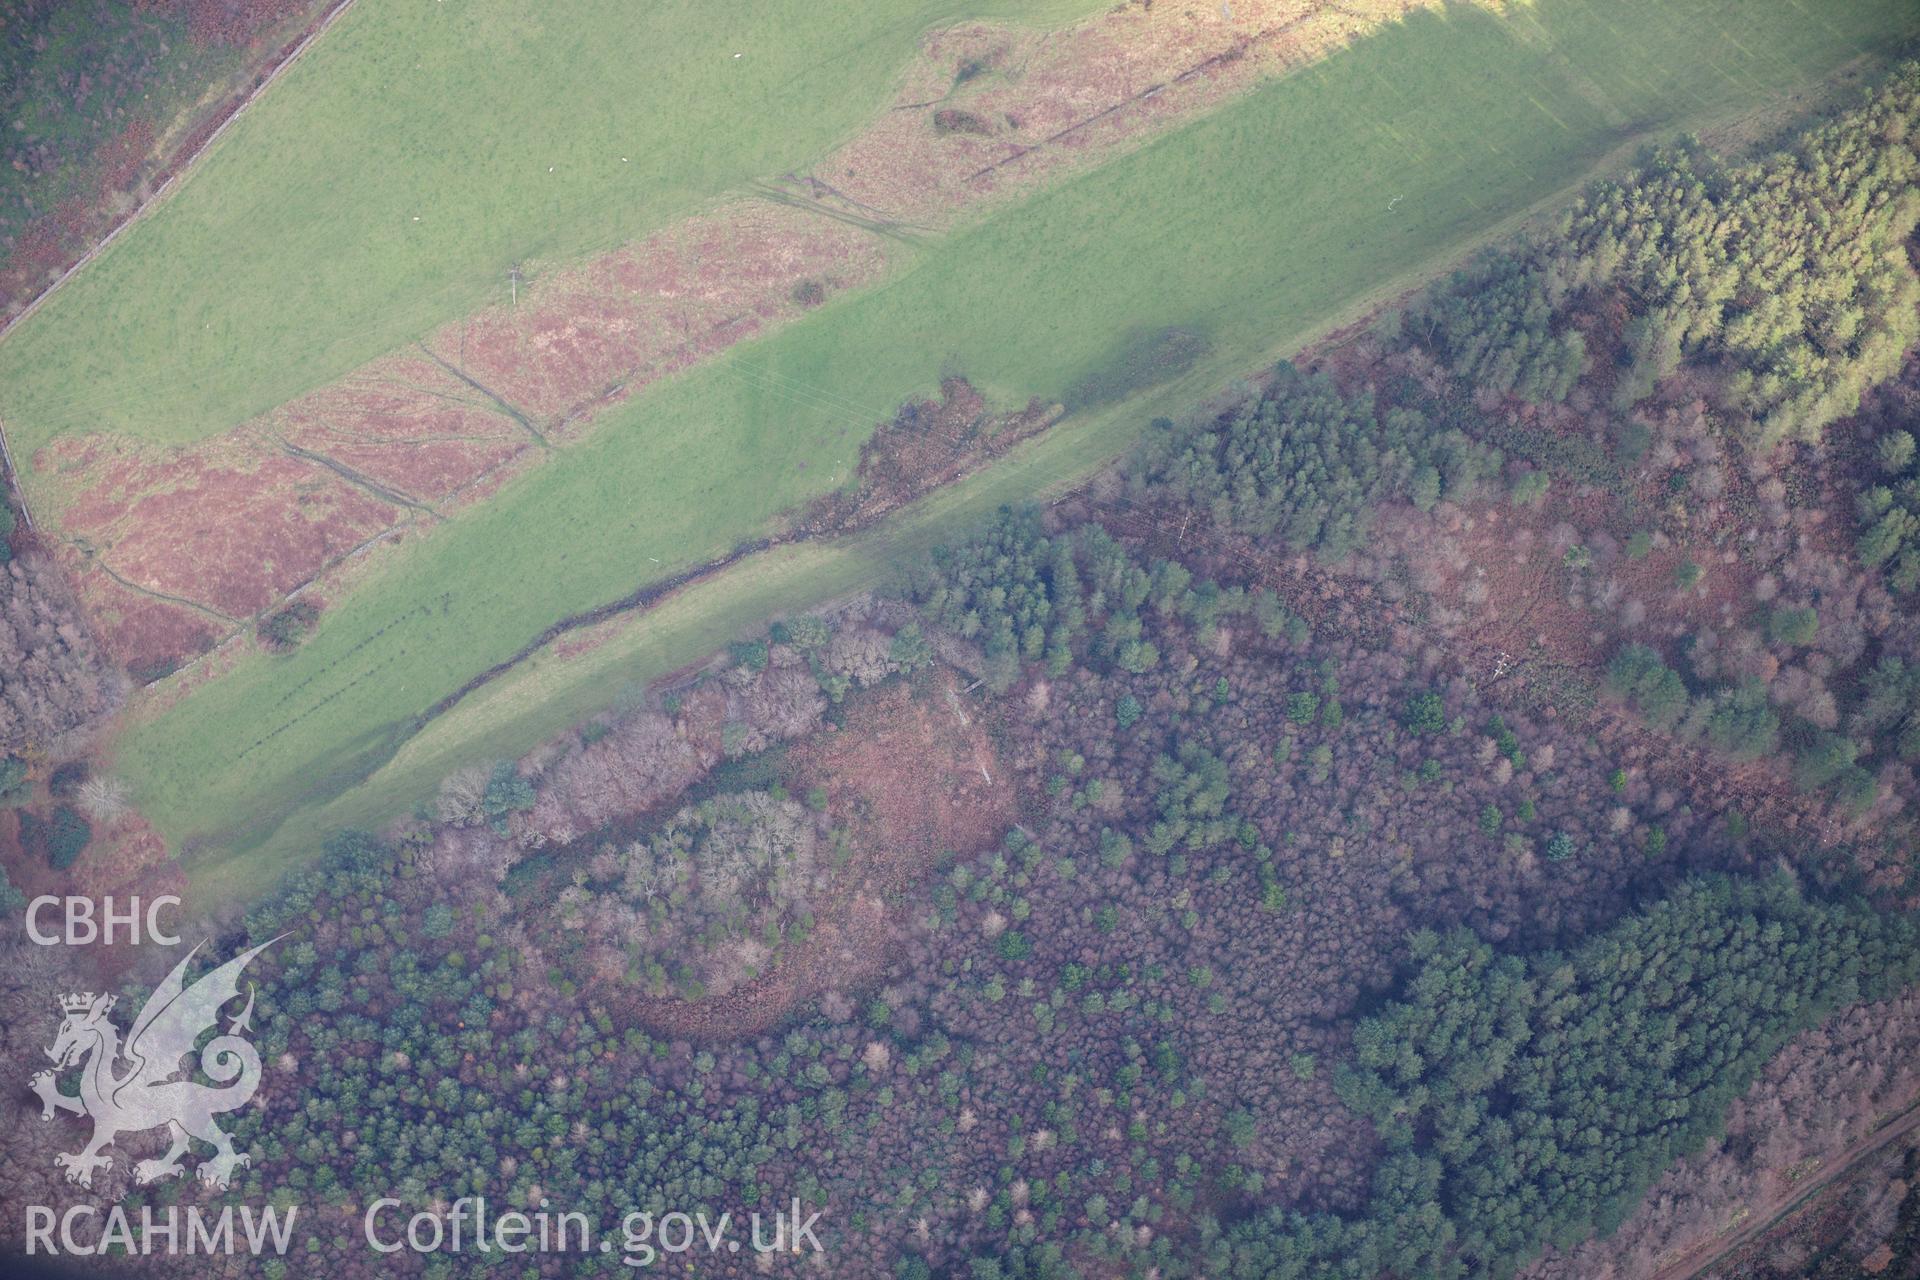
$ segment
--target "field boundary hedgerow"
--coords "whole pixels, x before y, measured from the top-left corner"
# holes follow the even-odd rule
[[[1085,17],[1089,0],[1053,0],[1017,8],[1004,0],[892,0],[842,13],[787,0],[723,24],[693,0],[667,0],[637,11],[614,0],[589,0],[559,16],[498,0],[438,6],[374,0],[353,5],[223,132],[219,145],[202,148],[193,179],[139,221],[140,234],[118,237],[0,344],[0,383],[16,450],[30,467],[41,445],[70,431],[103,431],[170,445],[218,434],[494,300],[515,262],[562,263],[628,242],[832,148],[885,102],[892,81],[929,29],[977,18],[1039,23]]]
[[[776,333],[647,390],[588,438],[512,484],[511,498],[462,512],[354,591],[291,656],[251,658],[126,731],[119,758],[160,832],[230,874],[238,851],[262,873],[302,858],[324,826],[389,817],[437,782],[436,765],[461,760],[483,727],[491,754],[508,754],[533,726],[589,707],[595,692],[571,678],[545,708],[501,711],[533,692],[555,693],[549,654],[527,659],[524,678],[496,682],[418,735],[419,714],[481,670],[517,652],[553,621],[631,592],[651,558],[663,577],[720,555],[812,497],[895,407],[951,369],[1001,404],[1060,398],[1107,364],[1138,329],[1177,325],[1205,337],[1209,352],[1188,371],[1134,399],[1075,415],[981,473],[842,545],[773,551],[643,614],[584,664],[621,682],[671,669],[764,614],[857,587],[964,516],[1078,477],[1121,451],[1153,412],[1179,413],[1226,383],[1296,348],[1357,307],[1442,270],[1496,227],[1565,195],[1653,138],[1721,122],[1911,34],[1913,19],[1897,7],[1852,12],[1846,31],[1791,5],[1741,8],[1738,39],[1705,16],[1733,20],[1708,0],[1696,12],[1651,5],[1628,25],[1614,7],[1550,0],[1509,21],[1466,11],[1408,20],[1128,155],[1012,207],[930,249],[888,283],[835,300]],[[769,481],[747,494],[732,461],[748,455]],[[1574,53],[1583,73],[1575,86],[1558,69]],[[678,642],[661,647],[661,619],[676,621]],[[1199,233],[1174,243],[1170,225]],[[1097,210],[1103,236],[1085,237]]]
[[[0,342],[29,318],[75,276],[154,210],[195,167],[199,161],[251,106],[351,7],[358,0],[336,0],[302,35],[196,145],[174,159],[160,184],[144,199],[112,225],[108,232],[11,316],[0,322]],[[7,440],[4,416],[0,416],[0,455],[20,511],[29,529],[36,527],[19,472]]]
[[[355,4],[358,0],[335,0],[328,10],[272,65],[204,138],[177,159],[161,183],[113,226],[111,230],[14,314],[0,324],[0,341],[21,324],[94,259],[107,250],[126,231],[147,216],[193,170],[197,163],[259,98],[343,15]]]
[[[647,593],[643,609],[598,617],[598,627],[584,644],[529,647],[514,663],[463,690],[459,702],[379,743],[346,775],[318,779],[252,829],[234,828],[201,841],[187,867],[198,893],[220,900],[242,900],[269,887],[290,866],[305,862],[322,832],[344,826],[380,826],[465,764],[523,753],[624,696],[684,669],[773,617],[804,611],[896,582],[901,568],[986,518],[1002,504],[1065,498],[1131,447],[1140,422],[1192,413],[1232,378],[1211,364],[1118,403],[1080,416],[1011,450],[1007,456],[890,514],[880,525],[831,539],[759,543],[725,559],[725,571],[686,575],[671,592]],[[1312,325],[1289,334],[1251,364],[1260,368],[1298,354],[1416,292],[1460,258],[1552,212],[1589,182],[1626,164],[1647,140],[1624,140],[1586,172],[1529,206],[1485,227],[1444,255],[1381,285]]]

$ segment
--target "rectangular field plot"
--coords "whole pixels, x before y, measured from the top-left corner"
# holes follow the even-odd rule
[[[512,755],[596,695],[695,657],[732,610],[724,576],[678,607],[683,623],[671,636],[639,629],[589,666],[594,689],[548,678],[554,711],[493,719],[483,745],[458,732],[460,711],[433,726],[434,754],[407,753],[405,773],[386,771],[432,705],[563,618],[764,533],[777,516],[847,478],[865,436],[903,400],[957,370],[1001,403],[1060,398],[1106,368],[1140,330],[1175,325],[1205,336],[1207,353],[1180,377],[1182,390],[1216,387],[1382,290],[1441,267],[1491,227],[1630,155],[1639,139],[1722,120],[1914,33],[1920,14],[1902,2],[1809,6],[1778,0],[1542,0],[1504,21],[1467,8],[1408,21],[1140,150],[931,246],[883,285],[836,300],[788,328],[651,389],[603,419],[590,437],[439,528],[329,611],[311,641],[289,656],[251,659],[129,731],[120,752],[145,810],[166,835],[271,861],[311,851],[326,824],[388,818],[465,755]],[[1144,425],[1146,405],[1123,401],[1081,415],[929,506],[963,519],[973,495],[1007,500],[1110,459]],[[879,534],[862,542],[860,574],[830,568],[834,547],[816,547],[791,591],[747,574],[757,607],[800,607],[817,591],[845,589],[887,559]],[[919,538],[935,527],[906,512]]]

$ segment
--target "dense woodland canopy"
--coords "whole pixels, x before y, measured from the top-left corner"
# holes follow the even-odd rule
[[[1871,457],[1865,484],[1854,500],[1859,529],[1858,553],[1865,566],[1884,569],[1889,583],[1909,600],[1920,590],[1920,455],[1920,365],[1910,359],[1900,376],[1875,392],[1870,411],[1863,415],[1863,441]]]
[[[1615,404],[1632,406],[1683,363],[1719,377],[1722,404],[1750,420],[1742,439],[1760,448],[1788,439],[1818,439],[1829,423],[1858,409],[1862,393],[1895,372],[1920,329],[1913,310],[1920,293],[1905,244],[1920,216],[1911,131],[1920,103],[1920,79],[1909,68],[1864,105],[1807,134],[1787,152],[1729,168],[1695,148],[1665,149],[1627,177],[1590,191],[1554,229],[1514,249],[1500,249],[1435,294],[1411,319],[1412,328],[1457,375],[1478,388],[1544,401],[1565,400],[1588,365],[1588,328],[1625,327]]]
[[[57,568],[36,547],[32,536],[12,504],[13,496],[4,482],[0,482],[0,804],[7,800],[7,764],[29,751],[46,749],[65,732],[105,714],[117,705],[125,683],[99,652]]]
[[[1699,870],[1745,868],[1768,856],[1712,812],[1665,799],[1550,720],[1494,708],[1468,683],[1433,671],[1408,637],[1381,649],[1322,639],[1270,598],[1147,567],[1110,535],[1012,514],[945,566],[1049,564],[1033,586],[1052,610],[1073,592],[1080,618],[1056,675],[1028,664],[1021,693],[996,713],[1031,813],[1003,844],[960,857],[914,900],[910,927],[879,983],[823,997],[787,1025],[739,1039],[701,1040],[634,1026],[622,1000],[632,976],[586,969],[542,938],[553,899],[529,893],[529,867],[561,854],[536,820],[546,793],[578,797],[585,756],[622,742],[657,740],[664,713],[643,708],[511,771],[451,788],[433,823],[390,843],[344,834],[329,847],[330,868],[289,887],[246,922],[249,937],[291,932],[258,1007],[274,1081],[265,1112],[247,1114],[240,1144],[255,1153],[236,1194],[352,1204],[394,1188],[424,1201],[481,1192],[524,1202],[536,1194],[610,1215],[627,1207],[740,1209],[800,1193],[828,1210],[829,1250],[857,1275],[1276,1274],[1267,1253],[1337,1241],[1342,1258],[1384,1258],[1447,1224],[1461,1194],[1447,1155],[1498,1141],[1411,1094],[1456,1100],[1470,1067],[1419,1036],[1389,1030],[1463,1021],[1515,974],[1522,991],[1492,1021],[1510,1080],[1568,1081],[1540,1104],[1581,1108],[1621,1143],[1568,1147],[1569,1173],[1626,1201],[1726,1103],[1768,1050],[1826,1006],[1874,994],[1915,952],[1905,925],[1859,906],[1805,902],[1783,885],[1689,884]],[[705,894],[723,831],[802,817],[750,769],[727,782],[724,749],[682,781],[721,789],[695,804],[660,801],[641,844],[686,859],[681,885]],[[1588,1040],[1645,1003],[1648,1036],[1690,1018],[1730,1059],[1689,1069],[1655,1123],[1632,1111],[1659,1060],[1618,1052],[1569,1070],[1556,1018]],[[843,686],[824,657],[864,619],[799,620],[676,697],[677,724],[712,694],[743,716],[766,672],[792,670],[795,640],[820,656],[820,698]],[[1604,991],[1595,976],[1626,945],[1691,965],[1702,981]],[[1568,1241],[1580,1219],[1564,1175],[1519,1180],[1479,1191],[1573,1215],[1551,1233]],[[299,1243],[331,1270],[360,1260],[349,1209]],[[1455,1224],[1461,1257],[1523,1257],[1544,1235],[1481,1239]],[[1573,953],[1568,981],[1540,948],[1597,928],[1607,940]],[[945,712],[937,668],[920,669],[920,695]],[[474,841],[502,841],[498,861],[460,861]],[[1348,1021],[1383,991],[1391,1003],[1358,1028]],[[1122,645],[1108,641],[1113,617],[1133,618]],[[1654,904],[1643,918],[1618,915],[1636,895]],[[1380,1045],[1415,1049],[1419,1059],[1381,1059]]]
[[[1553,1248],[1522,1272],[1530,1280],[1652,1275],[1669,1259],[1712,1248],[1729,1221],[1753,1215],[1752,1205],[1802,1189],[1809,1167],[1838,1172],[1832,1151],[1876,1138],[1886,1117],[1902,1109],[1920,1088],[1920,988],[1894,999],[1856,1006],[1801,1034],[1770,1061],[1750,1089],[1728,1109],[1724,1134],[1711,1137],[1702,1151],[1671,1166],[1618,1232],[1563,1249]],[[1920,1228],[1920,1185],[1902,1168],[1920,1168],[1920,1147],[1909,1142],[1905,1160],[1896,1141],[1884,1156],[1855,1165],[1863,1189],[1844,1216],[1831,1214],[1818,1196],[1798,1218],[1818,1225],[1806,1231],[1789,1218],[1786,1241],[1763,1239],[1708,1272],[1717,1277],[1852,1280],[1883,1247],[1913,1269],[1915,1230]]]
[[[1742,438],[1763,449],[1786,439],[1818,440],[1830,423],[1855,411],[1868,387],[1893,375],[1920,332],[1920,291],[1905,244],[1920,217],[1913,129],[1920,107],[1920,76],[1910,66],[1863,105],[1804,135],[1791,150],[1751,163],[1725,167],[1694,148],[1664,150],[1630,175],[1589,192],[1555,227],[1464,272],[1409,317],[1410,329],[1462,379],[1485,392],[1564,401],[1588,365],[1588,328],[1625,327],[1615,406],[1629,408],[1685,363],[1716,379],[1725,409],[1746,419]]]
[[[33,553],[0,565],[0,750],[18,750],[31,744],[45,746],[64,732],[103,714],[116,706],[125,683],[99,653],[56,568],[42,556]]]
[[[1181,430],[1166,429],[1151,439],[1134,471],[1136,489],[1163,501],[1208,513],[1218,527],[1257,537],[1273,536],[1337,562],[1365,542],[1372,513],[1382,501],[1403,500],[1425,512],[1442,499],[1461,500],[1500,472],[1501,453],[1407,406],[1380,410],[1370,392],[1345,397],[1327,381],[1307,379],[1285,364],[1262,395],[1215,419]]]
[[[1398,999],[1354,1029],[1355,1060],[1338,1081],[1343,1099],[1372,1119],[1387,1145],[1367,1217],[1339,1225],[1272,1218],[1228,1234],[1220,1252],[1223,1274],[1280,1278],[1332,1268],[1349,1275],[1505,1275],[1549,1241],[1564,1246],[1618,1226],[1660,1169],[1716,1132],[1728,1105],[1787,1039],[1845,1003],[1883,998],[1920,977],[1914,924],[1853,905],[1810,905],[1786,881],[1694,883],[1566,954],[1501,955],[1470,933],[1417,933],[1411,946],[1416,967]]]
[[[808,902],[824,883],[824,868],[845,838],[820,815],[783,793],[755,789],[724,794],[684,808],[651,835],[600,855],[592,865],[593,879],[564,893],[558,905],[562,925],[591,928],[596,936],[630,953],[624,971],[650,995],[673,992],[689,999],[722,994],[765,967],[782,944],[803,939],[813,924]]]

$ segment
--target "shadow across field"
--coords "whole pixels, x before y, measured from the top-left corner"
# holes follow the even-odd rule
[[[592,703],[596,682],[645,679],[687,662],[753,616],[863,585],[984,508],[1082,475],[1123,451],[1153,412],[1175,412],[1309,339],[1368,299],[1446,267],[1464,248],[1662,132],[1720,122],[1920,30],[1920,12],[1877,1],[1821,13],[1781,0],[1730,6],[1711,0],[1543,0],[1502,20],[1468,8],[1414,18],[1163,139],[938,243],[886,284],[832,301],[788,327],[634,397],[588,439],[444,526],[348,599],[291,658],[249,660],[126,734],[121,758],[154,822],[173,839],[285,824],[249,857],[298,857],[327,825],[389,817],[469,756],[514,754]],[[547,628],[727,555],[851,475],[874,425],[958,367],[994,402],[1063,401],[1077,389],[1089,406],[975,475],[854,538],[740,561],[659,625],[633,628],[567,673],[541,653],[509,697],[494,679],[479,709],[470,693],[365,785],[316,805],[310,785],[369,724],[415,723],[482,672],[534,652]],[[1139,335],[1205,334],[1205,350],[1141,347]],[[1146,392],[1114,371],[1138,364],[1156,379]],[[748,459],[762,483],[733,483]]]

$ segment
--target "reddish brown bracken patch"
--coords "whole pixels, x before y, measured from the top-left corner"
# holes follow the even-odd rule
[[[954,223],[965,208],[1121,148],[1424,2],[1388,0],[1336,7],[1313,0],[1240,0],[1231,6],[1130,4],[1056,33],[967,24],[929,35],[893,107],[809,175],[789,175],[755,198],[677,223],[633,245],[571,267],[521,263],[501,281],[502,302],[217,438],[174,451],[105,436],[60,439],[36,455],[41,519],[69,542],[65,562],[103,612],[99,625],[112,652],[152,667],[184,660],[250,621],[400,523],[430,522],[450,503],[486,500],[518,466],[576,438],[599,409],[881,274],[889,235]],[[867,459],[860,491],[808,516],[827,531],[859,525],[965,471],[967,460],[897,432]],[[1031,410],[983,438],[1001,445],[1048,424]],[[950,417],[950,403],[907,411]]]
[[[1602,667],[1619,641],[1609,627],[1586,606],[1569,599],[1566,548],[1553,537],[1554,527],[1567,523],[1579,531],[1604,528],[1615,519],[1614,502],[1603,493],[1559,497],[1537,509],[1500,503],[1480,504],[1451,515],[1439,537],[1406,536],[1402,541],[1421,579],[1438,586],[1444,599],[1471,612],[1479,642],[1518,656],[1538,646],[1569,666]],[[1656,627],[1722,625],[1750,594],[1754,570],[1740,561],[1725,562],[1705,536],[1695,545],[1671,542],[1638,560],[1623,559],[1609,569],[1628,597],[1643,604],[1647,622]],[[1697,589],[1684,591],[1673,585],[1681,565],[1690,559],[1712,566]]]
[[[400,522],[437,517],[451,504],[484,499],[517,459],[577,433],[593,412],[661,376],[676,371],[802,308],[793,295],[808,280],[830,293],[868,280],[880,267],[880,252],[864,232],[771,204],[697,221],[577,269],[521,288],[518,305],[501,306],[434,334],[419,350],[378,359],[341,382],[302,397],[231,433],[179,449],[156,448],[111,436],[62,437],[41,451],[34,462],[56,502],[66,561],[112,652],[126,663],[154,669],[189,659]]]
[[[884,263],[876,238],[859,228],[775,203],[739,204],[678,224],[619,251],[517,285],[518,302],[500,305],[438,331],[426,345],[550,434],[574,432],[593,411],[663,376],[679,371],[804,310],[795,292],[812,283],[822,299],[873,280]]]
[[[300,398],[265,419],[279,443],[336,464],[366,482],[409,501],[437,506],[459,496],[482,477],[536,443],[533,436],[498,406],[427,357],[402,355],[376,361],[340,383]]]
[[[244,619],[269,607],[333,559],[391,525],[399,515],[394,505],[315,462],[292,455],[266,438],[247,432],[178,450],[149,449],[94,437],[58,441],[42,453],[78,494],[60,515],[67,562],[89,597],[89,575],[109,575],[125,589],[185,601],[230,619]],[[118,649],[138,649],[141,645],[108,639]]]
[[[164,894],[185,898],[186,878],[178,863],[169,858],[158,835],[136,814],[130,813],[110,822],[94,820],[91,843],[70,868],[60,871],[21,848],[17,810],[0,810],[0,860],[12,885],[29,901],[42,895],[91,897],[96,901],[96,918],[103,899],[113,897],[117,909],[124,912],[134,896],[147,903]],[[122,975],[139,960],[143,948],[120,934],[111,947],[97,942],[82,947],[95,971],[110,978]],[[181,914],[177,911],[159,918],[163,928],[180,928]],[[58,929],[57,920],[50,914],[39,922],[42,928]]]
[[[926,867],[946,854],[976,851],[997,842],[1016,818],[1014,788],[998,764],[986,726],[960,696],[950,672],[920,684],[896,683],[854,705],[842,730],[817,734],[795,746],[788,758],[795,788],[827,787],[830,814],[852,824],[858,842],[875,853],[873,888],[892,895],[922,881]]]
[[[1240,0],[1184,4],[1134,0],[1065,30],[1041,31],[970,22],[931,33],[889,112],[807,174],[787,176],[789,188],[844,212],[888,222],[942,226],[982,200],[1019,190],[1129,147],[1262,82],[1322,56],[1357,34],[1427,5],[1425,0],[1373,0],[1337,5],[1318,0]]]
[[[125,587],[102,572],[83,569],[71,575],[96,632],[113,660],[140,682],[162,678],[184,662],[211,649],[224,633],[226,623],[194,609],[162,600]]]
[[[843,729],[818,733],[794,746],[787,760],[792,789],[826,788],[830,815],[851,833],[853,853],[828,892],[811,934],[787,952],[774,970],[719,997],[695,1001],[636,998],[621,1001],[638,1021],[663,1033],[732,1039],[776,1025],[811,1000],[876,980],[912,917],[909,894],[943,858],[980,851],[997,842],[1017,817],[1017,791],[996,758],[985,725],[967,710],[948,672],[918,684],[897,683],[854,702]]]

